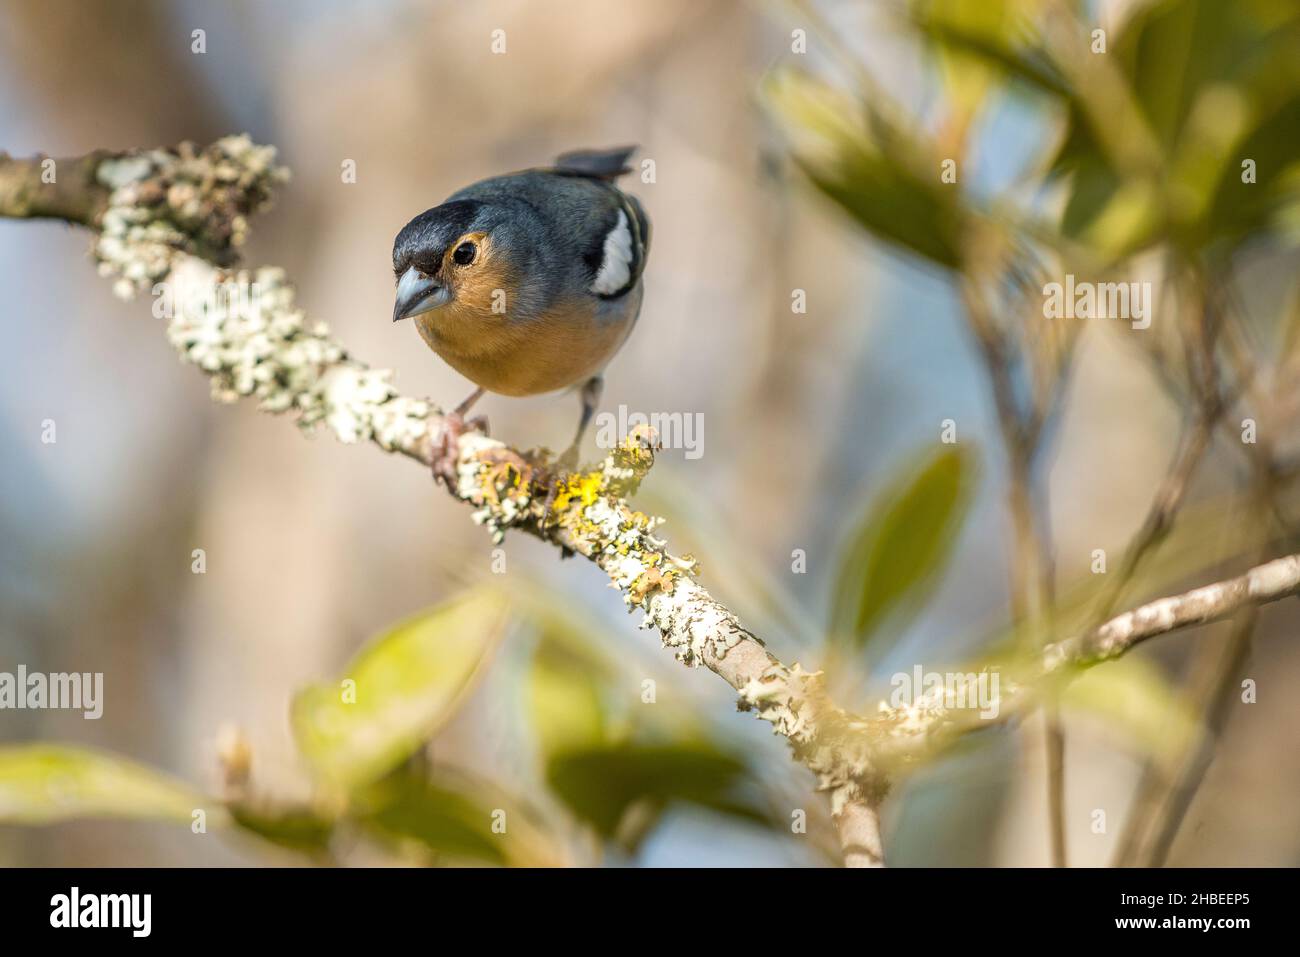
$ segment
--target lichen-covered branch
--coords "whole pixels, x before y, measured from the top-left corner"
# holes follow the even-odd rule
[[[1228,618],[1244,608],[1258,606],[1300,594],[1300,554],[1293,554],[1253,567],[1242,575],[1147,603],[1115,617],[1086,633],[1047,645],[1038,657],[1025,664],[984,668],[985,672],[999,672],[999,697],[978,710],[965,705],[964,687],[937,689],[905,707],[885,709],[871,719],[868,734],[875,743],[870,756],[877,767],[889,767],[893,762],[910,761],[957,735],[1004,722],[1022,713],[1041,691],[1078,670],[1118,657],[1144,641],[1176,630]],[[981,713],[996,712],[994,717],[981,717]]]
[[[229,136],[200,151],[192,146],[119,154],[98,153],[81,160],[55,162],[60,196],[43,194],[40,161],[6,161],[0,165],[0,216],[56,216],[97,229],[95,252],[101,274],[113,279],[117,295],[154,294],[154,312],[167,320],[166,334],[183,358],[207,374],[216,401],[252,398],[267,412],[291,414],[303,430],[327,429],[345,443],[371,442],[431,466],[443,421],[432,403],[398,394],[390,371],[371,368],[351,356],[322,323],[311,323],[295,305],[293,288],[279,268],[237,269],[231,265],[247,231],[247,216],[263,205],[285,173],[274,164],[274,149]],[[739,692],[739,703],[788,739],[797,758],[815,773],[819,789],[828,792],[849,865],[882,864],[877,808],[887,788],[871,763],[862,722],[829,703],[819,675],[780,662],[698,583],[694,559],[672,554],[656,532],[661,520],[634,509],[626,502],[655,460],[653,436],[637,432],[592,469],[559,477],[545,452],[520,452],[472,431],[458,439],[454,496],[465,502],[497,541],[511,528],[544,539],[595,563],[681,662],[713,670]],[[85,190],[80,203],[60,193]]]

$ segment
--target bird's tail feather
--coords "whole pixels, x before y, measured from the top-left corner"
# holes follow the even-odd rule
[[[635,145],[610,149],[586,149],[567,152],[558,157],[555,163],[555,172],[565,175],[588,177],[612,182],[620,176],[631,171],[631,167],[626,163],[636,149]]]

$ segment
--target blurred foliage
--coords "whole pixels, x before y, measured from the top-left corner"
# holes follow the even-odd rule
[[[770,76],[765,89],[767,101],[797,143],[794,160],[814,184],[872,234],[931,263],[949,269],[961,268],[966,214],[954,188],[939,181],[940,157],[901,127],[897,127],[837,89],[806,74],[783,69]]]
[[[569,811],[592,827],[598,835],[633,854],[672,805],[693,805],[759,825],[772,825],[772,818],[755,798],[759,785],[743,753],[710,736],[695,720],[671,707],[647,707],[646,690],[624,687],[597,650],[599,634],[584,642],[582,625],[555,606],[544,616],[542,633],[528,676],[530,709],[548,786]]]
[[[1106,667],[1084,670],[1062,687],[1058,701],[1065,708],[1094,717],[1111,730],[1128,746],[1161,766],[1171,768],[1201,734],[1198,704],[1171,686],[1169,680],[1158,666],[1138,656],[1126,656],[1107,663]]]
[[[839,566],[833,598],[831,636],[864,649],[887,620],[900,632],[935,587],[939,574],[952,553],[975,486],[975,455],[965,446],[943,445],[897,467],[888,487],[871,500],[853,526]]]
[[[1215,243],[1231,244],[1271,232],[1297,239],[1297,202],[1300,198],[1300,160],[1294,148],[1295,129],[1300,128],[1300,7],[1290,0],[1172,0],[1136,4],[1130,18],[1108,38],[1106,53],[1093,53],[1091,35],[1076,31],[1069,40],[1049,39],[1042,20],[1024,15],[1042,4],[1000,2],[981,4],[915,2],[910,9],[914,24],[947,55],[982,65],[989,75],[1000,75],[1063,105],[1066,132],[1049,168],[1053,177],[1068,179],[1068,196],[1060,226],[1063,237],[1084,242],[1108,258],[1119,259],[1160,242],[1169,242],[1189,258]],[[1249,158],[1256,164],[1256,182],[1243,182],[1241,162]]]
[[[948,0],[916,0],[907,6],[908,24],[931,45],[946,83],[948,119],[964,130],[1002,84],[1029,91],[1057,106],[1064,132],[1042,182],[1064,181],[1067,194],[1056,237],[1035,229],[1036,239],[1088,247],[1100,262],[1112,262],[1164,241],[1189,258],[1218,242],[1233,243],[1271,233],[1292,242],[1300,237],[1300,160],[1294,148],[1294,132],[1300,125],[1300,7],[1291,0],[1171,0],[1136,5],[1130,18],[1106,38],[1106,53],[1093,52],[1092,24],[1064,16],[1067,5],[1025,0],[988,0],[979,4]],[[954,271],[968,260],[971,222],[989,217],[954,185],[940,182],[941,144],[915,128],[901,129],[875,87],[862,99],[803,72],[780,69],[767,83],[768,103],[790,138],[795,161],[817,187],[875,237]],[[1241,162],[1254,160],[1257,182],[1243,182]]]
[[[24,746],[0,750],[0,822],[43,823],[87,817],[125,816],[190,823],[193,810],[204,808],[212,821],[324,862],[330,860],[340,834],[363,835],[409,860],[430,864],[549,865],[566,858],[539,812],[480,775],[461,768],[429,765],[426,746],[458,709],[505,631],[510,608],[498,592],[480,587],[399,624],[367,643],[336,681],[304,689],[292,703],[293,726],[299,746],[322,785],[312,801],[291,803],[242,792],[222,800],[199,794],[161,774],[118,757],[75,748]],[[544,779],[557,803],[602,840],[634,854],[672,806],[694,805],[752,824],[771,826],[773,818],[758,797],[762,789],[742,751],[712,737],[701,723],[678,707],[631,709],[639,697],[601,645],[606,636],[593,624],[545,590],[524,588],[517,599],[540,638],[527,673],[530,727],[542,754]]]
[[[110,754],[73,746],[33,744],[0,747],[0,822],[45,824],[81,818],[134,818],[172,820],[189,824],[196,809],[220,810],[182,783],[144,766]]]
[[[400,845],[415,844],[424,852],[454,860],[470,860],[499,865],[509,862],[508,842],[492,831],[493,810],[503,812],[505,821],[510,822],[513,815],[505,808],[495,808],[484,804],[494,790],[481,781],[458,782],[460,787],[450,787],[444,778],[465,776],[464,772],[438,773],[429,776],[410,770],[402,770],[362,790],[357,796],[354,812],[358,820],[385,839]]]
[[[1212,0],[1179,0],[1141,6],[1115,39],[1110,56],[1135,99],[1140,117],[1155,139],[1159,151],[1154,169],[1140,169],[1105,148],[1102,128],[1111,124],[1111,115],[1086,105],[1086,92],[1070,99],[1069,132],[1054,162],[1054,172],[1072,174],[1073,182],[1062,225],[1068,236],[1085,238],[1119,257],[1168,239],[1188,255],[1218,240],[1231,241],[1275,229],[1279,217],[1293,216],[1300,189],[1300,161],[1293,142],[1300,117],[1300,7],[1289,0],[1245,0],[1231,4]],[[1241,160],[1254,160],[1259,181],[1243,183]]]
[[[325,854],[336,831],[337,818],[321,809],[306,805],[243,803],[232,802],[228,807],[232,820],[246,831],[289,850],[312,854]]]
[[[1026,276],[1133,269],[1132,257],[1156,248],[1181,269],[1176,280],[1220,272],[1246,244],[1294,246],[1300,236],[1300,6],[1291,0],[1158,0],[1130,5],[1123,20],[1102,35],[1083,4],[1052,0],[909,0],[900,9],[902,23],[931,53],[944,94],[929,122],[915,122],[865,70],[842,77],[782,66],[766,84],[767,103],[807,181],[882,245],[940,269],[941,278],[968,290],[997,285],[999,267]],[[882,623],[898,631],[924,602],[949,551],[968,496],[961,463],[939,451],[927,464],[901,463],[889,491],[870,504],[846,546],[833,597],[832,632],[861,650],[878,650]],[[1160,669],[1143,660],[1125,659],[1085,673],[1062,688],[1061,706],[1098,719],[1159,766],[1186,752],[1200,733],[1196,709]],[[1242,502],[1222,495],[1183,510],[1114,601],[1157,594],[1212,577],[1258,549],[1255,523],[1242,521]],[[986,198],[968,184],[976,144],[971,132],[1010,93],[1057,131],[1004,194]],[[1058,589],[1047,617],[1053,637],[1076,634],[1095,625],[1112,580],[1087,571]],[[1013,662],[1047,636],[1025,634],[1027,622],[995,627],[974,666]],[[1000,346],[1041,335],[999,317]],[[1152,337],[1133,344],[1181,353],[1186,346]],[[941,162],[956,159],[957,181],[943,183]],[[824,28],[824,39],[844,53],[847,46]],[[1161,331],[1185,333],[1191,320]],[[1197,294],[1170,301],[1198,303]]]
[[[458,705],[490,657],[506,626],[508,609],[500,593],[482,588],[402,623],[371,643],[345,668],[339,681],[308,688],[298,694],[292,705],[292,724],[299,747],[318,773],[331,782],[348,788],[370,783],[406,760],[454,714]]]
[[[1180,512],[1178,522],[1169,529],[1159,547],[1153,550],[1130,581],[1123,594],[1135,597],[1167,594],[1220,576],[1233,564],[1254,553],[1258,546],[1250,523],[1243,519],[1244,504],[1227,496],[1217,496],[1184,507]],[[1112,584],[1107,575],[1083,571],[1060,588],[1052,613],[1053,633],[1061,636],[1079,633],[1096,623],[1099,600]],[[997,655],[1027,644],[1023,624],[998,630],[989,643]]]
[[[555,793],[581,819],[591,824],[603,838],[616,840],[626,851],[635,852],[648,832],[673,802],[692,804],[760,824],[771,823],[762,810],[739,793],[749,770],[740,755],[724,753],[705,742],[686,742],[657,745],[626,742],[561,752],[548,758],[546,780]]]

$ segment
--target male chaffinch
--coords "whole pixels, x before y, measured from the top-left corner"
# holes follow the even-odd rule
[[[582,411],[576,436],[559,461],[570,469],[577,462],[578,447],[601,395],[603,368],[631,334],[642,302],[642,275],[650,242],[650,224],[640,203],[615,186],[634,148],[567,152],[550,168],[537,168],[486,179],[465,188],[411,220],[396,236],[392,258],[397,284],[393,321],[414,317],[424,343],[479,387],[447,417],[435,472],[453,485],[455,472],[446,459],[466,426],[464,416],[485,391],[523,397],[580,385]]]

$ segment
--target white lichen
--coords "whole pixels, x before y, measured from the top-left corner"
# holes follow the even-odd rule
[[[129,297],[147,289],[158,296],[155,311],[167,318],[167,336],[182,356],[208,374],[214,399],[225,403],[251,396],[266,412],[293,412],[306,430],[323,423],[342,442],[374,441],[388,450],[410,450],[425,436],[432,410],[428,402],[399,395],[388,370],[372,369],[351,359],[322,322],[310,325],[295,305],[293,288],[279,268],[233,271],[220,268],[198,255],[219,247],[230,250],[242,243],[247,226],[246,213],[264,203],[272,185],[287,175],[274,164],[275,151],[241,136],[224,138],[201,152],[186,146],[175,152],[157,150],[104,161],[97,172],[100,181],[113,188],[95,249],[101,274],[115,278],[114,292]]]

